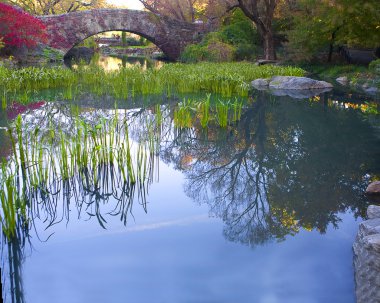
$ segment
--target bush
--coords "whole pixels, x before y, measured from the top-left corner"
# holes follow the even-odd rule
[[[379,59],[372,61],[369,65],[369,70],[375,72],[376,74],[380,74],[380,59]]]
[[[259,54],[260,51],[259,50],[260,48],[256,45],[245,43],[240,43],[242,44],[238,44],[235,51],[235,60],[241,61],[244,60],[255,60]]]
[[[210,41],[207,47],[208,54],[208,61],[217,62],[225,62],[232,61],[234,57],[235,48],[232,46],[219,40],[212,40],[214,41]]]
[[[207,34],[199,44],[187,46],[181,55],[181,61],[191,63],[202,61],[223,62],[235,60],[252,60],[256,58],[260,50],[259,44],[259,37],[256,29],[248,18],[243,14],[241,10],[237,10],[226,19],[225,18],[225,23],[219,31]]]
[[[207,49],[203,46],[199,44],[192,44],[187,46],[181,54],[181,61],[187,63],[196,63],[202,61],[206,61],[208,56],[207,55]]]
[[[43,22],[36,18],[5,3],[0,3],[0,29],[1,37],[6,46],[20,47],[25,46],[28,48],[36,46],[38,42],[42,42],[46,40],[47,36],[45,31],[46,27]]]

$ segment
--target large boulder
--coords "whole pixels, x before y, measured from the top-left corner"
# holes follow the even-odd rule
[[[360,224],[356,239],[353,246],[356,289],[356,303],[376,303],[380,302],[380,221],[380,217],[379,207],[374,205],[370,205],[367,211],[368,216],[370,219],[361,223]]]
[[[368,219],[374,219],[379,218],[380,221],[380,206],[374,205],[370,205],[367,210],[367,215]],[[380,223],[379,226],[380,228]]]
[[[377,181],[370,183],[367,188],[366,190],[366,194],[371,195],[380,195],[380,181]]]
[[[301,90],[320,89],[333,88],[333,85],[329,83],[324,81],[320,81],[305,77],[283,76],[276,76],[272,77],[269,83],[269,89],[276,89],[297,90]]]
[[[270,80],[271,79],[266,79],[260,78],[258,79],[257,79],[251,82],[251,85],[255,88],[259,90],[268,89],[269,84]]]
[[[272,95],[279,96],[288,96],[295,99],[308,99],[312,97],[320,95],[331,90],[331,88],[326,88],[324,89],[311,89],[307,90],[281,89],[273,89],[269,90]]]

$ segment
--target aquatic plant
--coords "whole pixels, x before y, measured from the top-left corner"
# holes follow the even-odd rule
[[[208,126],[209,118],[210,104],[210,100],[211,94],[208,94],[206,99],[202,101],[201,101],[197,104],[198,112],[200,123],[203,128],[205,128]]]
[[[219,94],[224,97],[241,96],[247,96],[250,88],[250,81],[259,78],[268,78],[275,75],[287,75],[300,76],[305,73],[302,69],[294,67],[263,65],[259,66],[249,63],[239,62],[241,63],[229,63],[167,64],[159,69],[150,69],[144,70],[140,67],[126,68],[108,72],[97,66],[80,66],[73,71],[62,67],[44,68],[30,67],[12,70],[0,66],[0,89],[4,91],[13,92],[14,95],[22,95],[23,102],[27,103],[33,92],[46,89],[59,88],[63,89],[63,98],[71,100],[82,91],[92,93],[99,96],[109,95],[117,99],[126,100],[129,96],[155,94],[182,94],[198,92],[205,92]]]
[[[78,188],[83,188],[87,191],[95,191],[108,188],[109,184],[117,181],[120,185],[113,188],[128,189],[129,195],[122,194],[124,198],[132,200],[135,186],[142,205],[146,204],[146,192],[153,178],[152,171],[155,165],[156,147],[154,135],[149,135],[147,139],[140,141],[135,148],[128,135],[128,125],[125,117],[121,118],[116,109],[114,115],[109,119],[104,118],[96,123],[88,123],[78,115],[73,118],[75,127],[69,130],[60,125],[54,125],[51,120],[48,127],[42,131],[37,127],[32,128],[28,125],[23,123],[21,115],[17,117],[13,126],[8,132],[12,145],[13,155],[8,161],[3,163],[0,175],[0,194],[1,206],[0,219],[4,233],[9,239],[13,236],[18,222],[28,222],[28,211],[32,211],[35,203],[52,199],[52,193],[61,191],[70,197],[70,192],[76,192]],[[99,221],[103,222],[101,217],[97,217]]]

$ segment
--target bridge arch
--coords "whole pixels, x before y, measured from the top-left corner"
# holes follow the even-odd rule
[[[195,24],[185,23],[162,16],[156,15],[150,12],[125,9],[96,9],[60,15],[52,15],[38,17],[47,25],[48,39],[47,44],[66,53],[72,48],[88,37],[104,32],[111,31],[125,31],[137,34],[147,39],[159,47],[167,57],[174,60],[178,59],[181,52],[187,44],[199,41],[204,31],[204,27],[199,24]]]

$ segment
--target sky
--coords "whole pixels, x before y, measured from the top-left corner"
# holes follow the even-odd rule
[[[143,5],[137,0],[107,0],[108,3],[119,6],[125,6],[129,8],[130,9],[140,9],[140,11],[143,7]]]

